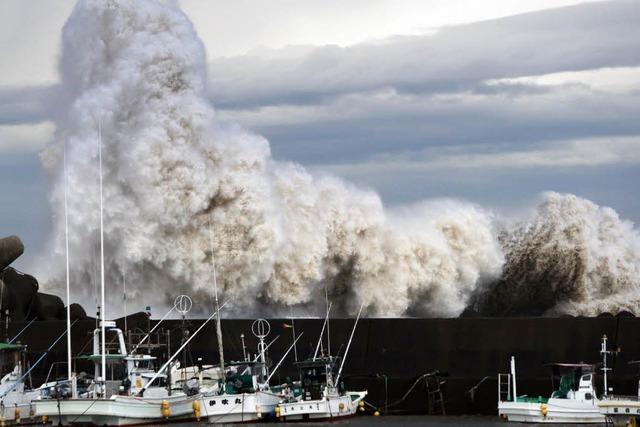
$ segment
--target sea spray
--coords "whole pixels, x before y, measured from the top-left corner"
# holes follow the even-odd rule
[[[314,176],[299,165],[273,161],[267,140],[232,124],[218,122],[206,98],[206,74],[204,49],[183,12],[154,0],[81,1],[77,4],[64,29],[60,68],[65,91],[55,139],[41,155],[54,183],[51,198],[55,213],[59,212],[63,181],[61,162],[62,141],[68,142],[69,206],[74,295],[88,305],[93,303],[93,278],[98,228],[97,126],[101,127],[103,141],[107,286],[109,298],[108,315],[120,315],[115,308],[121,298],[121,277],[126,273],[131,293],[127,298],[142,307],[168,303],[180,291],[196,296],[200,310],[208,310],[212,291],[208,222],[213,221],[215,257],[224,298],[234,298],[226,314],[288,313],[288,305],[305,305],[311,314],[322,311],[325,285],[341,313],[352,313],[364,302],[368,315],[402,315],[411,309],[427,315],[457,315],[480,277],[495,277],[500,271],[503,256],[494,234],[490,214],[468,203],[451,202],[427,203],[390,213],[384,209],[378,195],[329,176]],[[40,276],[45,278],[47,289],[60,285],[63,224],[58,216]]]
[[[403,315],[456,316],[471,302],[472,307],[483,314],[586,314],[635,308],[638,298],[640,257],[638,231],[611,210],[571,195],[547,194],[534,214],[508,225],[493,213],[464,201],[436,200],[390,209],[383,206],[378,194],[327,175],[312,175],[300,165],[272,160],[268,141],[234,124],[218,121],[206,97],[206,60],[203,47],[187,17],[176,8],[151,0],[80,0],[65,26],[60,67],[63,89],[59,103],[56,137],[42,154],[43,165],[52,177],[51,202],[56,215],[49,245],[34,269],[47,290],[62,290],[64,248],[62,148],[66,140],[68,161],[70,253],[74,299],[91,307],[95,302],[99,204],[97,162],[99,125],[103,143],[108,317],[120,316],[122,275],[127,274],[129,308],[168,305],[178,293],[190,293],[201,313],[212,310],[212,284],[208,221],[213,223],[215,260],[223,298],[233,298],[226,316],[288,315],[290,305],[309,315],[323,313],[325,285],[339,314],[354,314],[362,302],[368,315],[398,316]]]
[[[616,313],[624,309],[637,314],[640,300],[640,235],[630,221],[621,220],[615,211],[570,194],[546,193],[536,208],[528,218],[519,221],[503,230],[500,237],[505,253],[506,261],[501,278],[488,286],[478,288],[474,297],[474,309],[485,315],[597,315],[604,312]]]

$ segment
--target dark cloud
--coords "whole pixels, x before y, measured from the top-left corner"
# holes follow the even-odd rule
[[[220,108],[246,108],[268,105],[317,103],[342,94],[391,88],[408,93],[435,93],[473,90],[485,80],[614,66],[632,66],[640,64],[640,1],[623,1],[583,4],[442,29],[434,35],[397,37],[377,44],[363,44],[350,47],[325,46],[307,50],[301,56],[296,49],[291,56],[281,53],[215,59],[210,63],[211,97]]]
[[[447,96],[415,95],[409,97],[398,94],[361,94],[342,97],[331,103],[292,108],[284,107],[242,115],[230,115],[269,138],[276,158],[295,160],[306,164],[325,163],[345,163],[364,160],[380,154],[418,150],[430,147],[460,147],[470,153],[478,151],[509,151],[529,149],[550,141],[609,136],[625,136],[640,135],[640,94],[632,92],[625,94],[609,93],[579,86],[573,91],[562,85],[557,88],[546,88],[523,95],[496,93],[479,95],[470,93]]]

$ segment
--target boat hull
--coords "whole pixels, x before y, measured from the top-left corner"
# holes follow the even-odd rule
[[[626,398],[622,397],[614,397],[612,398],[607,398],[599,401],[598,404],[600,411],[610,421],[617,426],[626,426],[632,418],[640,419],[640,400],[636,397],[630,397]]]
[[[32,414],[32,408],[30,403],[23,403],[19,404],[6,405],[0,405],[0,423],[10,423],[19,420],[23,423],[28,422],[33,419]]]
[[[599,424],[605,423],[605,418],[596,404],[589,402],[582,402],[569,399],[560,399],[552,398],[546,403],[523,402],[501,401],[498,405],[498,411],[500,416],[512,422],[535,423],[543,423],[586,424],[588,423]],[[543,413],[546,406],[546,415]]]
[[[340,396],[332,396],[326,399],[300,401],[285,403],[279,405],[280,417],[286,421],[314,420],[315,421],[342,418],[355,415],[358,409],[360,401],[366,396],[367,392],[348,392],[344,395]]]
[[[119,426],[130,425],[156,424],[164,422],[187,421],[194,418],[193,402],[198,401],[198,397],[188,397],[184,396],[160,398],[141,398],[121,396],[117,396],[110,399],[67,399],[63,400],[43,399],[32,402],[35,417],[39,418],[46,417],[55,425],[60,422],[64,425],[80,424],[85,425],[115,425]],[[163,416],[162,403],[163,399],[169,403],[169,416]]]
[[[258,392],[256,393],[228,394],[220,395],[215,394],[207,395],[203,395],[201,401],[201,411],[202,417],[208,419],[208,423],[237,423],[257,421],[273,418],[275,412],[275,408],[282,400],[282,396],[266,392]]]
[[[40,394],[38,392],[29,391],[27,392],[9,392],[4,398],[0,399],[0,422],[10,422],[15,421],[18,419],[23,422],[31,420],[33,415],[33,408],[30,402]]]

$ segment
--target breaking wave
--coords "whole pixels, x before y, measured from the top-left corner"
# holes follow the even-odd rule
[[[55,139],[42,154],[42,163],[52,176],[51,202],[56,216],[49,246],[39,273],[49,290],[61,289],[64,277],[63,146],[66,142],[72,284],[77,301],[94,305],[99,263],[98,125],[102,136],[103,155],[106,282],[109,301],[107,316],[119,316],[125,276],[130,310],[167,304],[181,291],[192,295],[201,311],[209,310],[213,291],[213,260],[223,298],[232,298],[227,315],[243,316],[287,314],[291,306],[304,308],[306,314],[320,314],[324,308],[325,285],[338,308],[333,314],[355,313],[362,303],[368,316],[456,316],[471,302],[479,312],[508,311],[491,305],[497,292],[525,305],[529,294],[544,294],[549,301],[541,312],[593,313],[601,309],[630,306],[638,287],[638,233],[629,222],[621,221],[613,211],[570,195],[549,194],[531,219],[506,228],[492,213],[465,201],[437,200],[386,210],[378,195],[330,176],[312,174],[297,164],[273,161],[267,140],[236,125],[219,121],[206,97],[206,61],[203,47],[187,17],[177,9],[152,0],[80,0],[64,28],[60,67],[64,89]]]
[[[486,315],[553,315],[566,314],[591,316],[606,312],[615,313],[623,310],[637,313],[640,300],[640,235],[630,221],[621,220],[615,210],[599,206],[590,201],[571,195],[547,193],[530,218],[515,224],[502,232],[500,238],[505,254],[506,262],[501,277],[490,285],[477,289],[472,306],[475,310]]]
[[[127,277],[129,298],[141,306],[164,304],[180,291],[197,295],[205,309],[213,290],[209,221],[213,232],[213,249],[220,285],[226,298],[233,297],[231,314],[288,312],[287,306],[322,307],[325,284],[342,312],[354,313],[363,302],[371,315],[403,315],[408,309],[436,315],[457,315],[480,278],[499,274],[502,257],[489,214],[472,204],[441,201],[392,212],[385,211],[378,196],[329,176],[314,176],[298,165],[273,161],[267,140],[237,126],[219,122],[205,97],[205,51],[184,13],[154,1],[79,1],[64,29],[61,72],[66,93],[65,117],[58,119],[57,138],[43,154],[43,162],[56,180],[51,197],[55,212],[61,213],[64,183],[61,149],[67,143],[69,226],[72,236],[70,253],[75,294],[86,303],[93,304],[99,236],[98,159],[98,122],[102,130],[104,174],[105,258],[110,301],[107,312],[120,303],[123,274]],[[58,217],[54,226],[47,273],[50,288],[62,283],[64,218]]]

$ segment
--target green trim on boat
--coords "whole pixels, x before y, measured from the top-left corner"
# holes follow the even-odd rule
[[[12,344],[8,343],[0,342],[0,351],[13,350],[20,350],[24,348],[24,346],[19,344]]]
[[[547,403],[549,399],[541,396],[530,396],[524,395],[522,396],[518,396],[516,400],[517,402],[526,403],[538,403],[542,404],[543,403]]]

